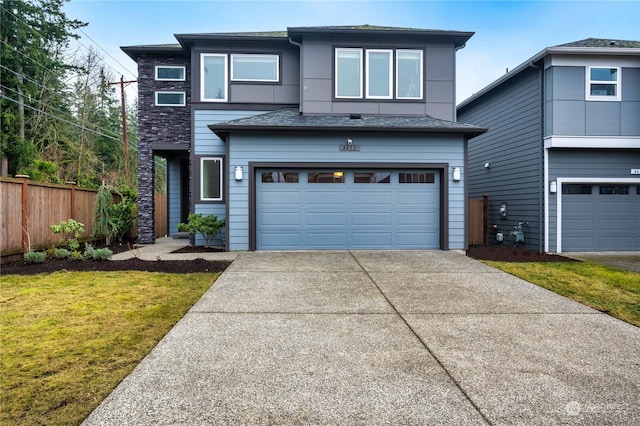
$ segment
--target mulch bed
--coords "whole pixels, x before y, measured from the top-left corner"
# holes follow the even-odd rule
[[[479,260],[487,260],[509,262],[579,262],[579,260],[573,259],[558,255],[552,254],[540,253],[536,251],[512,246],[471,246],[467,251],[467,256]]]

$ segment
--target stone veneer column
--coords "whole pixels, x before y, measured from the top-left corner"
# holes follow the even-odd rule
[[[153,153],[150,146],[139,141],[138,164],[138,243],[143,244],[150,244],[155,242],[155,201],[154,197],[155,181],[155,163]]]

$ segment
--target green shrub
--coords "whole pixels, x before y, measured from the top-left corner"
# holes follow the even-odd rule
[[[56,225],[51,225],[50,228],[53,233],[62,235],[60,242],[66,246],[71,252],[75,251],[79,248],[79,244],[77,240],[80,235],[85,232],[84,224],[78,222],[73,219],[69,219],[68,221],[63,221]]]
[[[88,259],[97,260],[101,261],[104,260],[108,260],[113,254],[111,250],[107,248],[97,249],[93,248],[89,243],[85,243],[84,257]]]
[[[24,259],[26,263],[33,264],[37,264],[41,263],[45,260],[46,256],[46,252],[30,251],[29,252],[24,254]]]
[[[70,255],[70,259],[76,261],[80,261],[85,260],[85,256],[84,258],[83,254],[76,250],[77,251],[72,251]]]
[[[53,256],[57,259],[64,259],[68,258],[71,254],[71,252],[69,250],[61,248],[54,250]]]
[[[188,223],[181,223],[176,226],[179,231],[187,232],[192,235],[199,233],[202,234],[205,241],[205,246],[209,246],[211,241],[221,232],[225,225],[225,220],[223,219],[218,220],[217,215],[204,215],[200,213],[190,213],[188,217]]]

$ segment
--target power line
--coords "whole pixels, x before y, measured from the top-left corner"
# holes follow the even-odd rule
[[[3,94],[0,94],[1,97],[15,103],[20,104],[27,108],[41,113],[50,117],[74,126],[79,128],[104,137],[114,140],[119,141],[119,139],[110,135],[105,134],[92,129],[87,128],[81,125],[64,119],[47,112],[43,110],[29,105],[25,103],[12,98]]]
[[[126,66],[121,63],[115,58],[99,44],[92,38],[84,31],[84,30],[80,29],[78,30],[83,34],[90,40],[101,50],[105,53],[119,65],[132,76],[137,79],[137,76],[129,70]],[[116,71],[115,68],[111,67]]]

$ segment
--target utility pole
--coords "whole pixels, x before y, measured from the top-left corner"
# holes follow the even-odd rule
[[[121,97],[121,108],[123,131],[123,140],[125,173],[125,179],[128,186],[130,184],[129,161],[128,149],[127,126],[126,106],[125,95],[125,84],[135,83],[137,80],[128,81],[124,81],[122,74],[119,82],[109,82],[109,85],[113,85],[117,84],[120,85]]]

